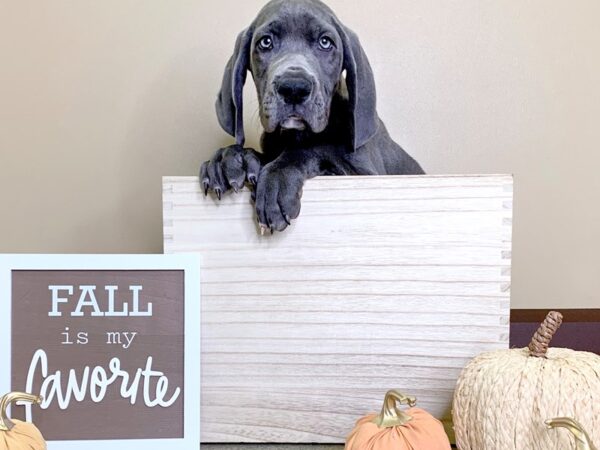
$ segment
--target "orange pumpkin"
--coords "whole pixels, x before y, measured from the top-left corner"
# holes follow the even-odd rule
[[[33,395],[18,392],[14,392],[5,395],[0,398],[0,450],[46,450],[46,443],[40,431],[33,424],[13,419],[7,418],[7,408],[10,403],[21,400],[31,402],[38,404],[41,403],[41,398]]]
[[[422,409],[415,408],[416,402],[415,397],[408,397],[395,390],[391,390],[386,393],[381,413],[368,415],[358,420],[354,429],[348,437],[346,443],[345,450],[450,450],[450,444],[441,422]],[[406,411],[402,411],[397,408],[397,404],[411,406]]]

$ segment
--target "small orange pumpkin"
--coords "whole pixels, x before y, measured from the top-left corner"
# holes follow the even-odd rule
[[[450,450],[450,444],[441,422],[422,409],[413,407],[417,404],[415,398],[405,396],[396,390],[391,390],[386,393],[381,413],[368,415],[358,420],[355,427],[346,440],[345,450]],[[405,412],[398,409],[397,404],[411,406]]]
[[[8,418],[7,413],[7,409],[10,403],[20,400],[40,404],[42,400],[41,397],[19,392],[13,392],[7,394],[0,398],[0,450],[46,450],[46,443],[41,433],[36,426],[30,423]]]

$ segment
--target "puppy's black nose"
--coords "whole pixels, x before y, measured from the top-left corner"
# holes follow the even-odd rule
[[[300,104],[306,101],[306,100],[310,95],[312,91],[312,83],[304,77],[287,77],[280,80],[277,85],[277,92],[287,104]]]

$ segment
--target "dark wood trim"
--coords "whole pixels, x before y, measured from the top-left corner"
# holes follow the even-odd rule
[[[600,322],[600,308],[596,309],[555,309],[563,314],[563,322]],[[510,319],[512,323],[541,323],[551,309],[511,309],[511,317]]]

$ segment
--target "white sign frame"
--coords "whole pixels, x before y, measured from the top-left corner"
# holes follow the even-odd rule
[[[46,254],[42,255],[26,254],[0,254],[0,393],[10,392],[11,382],[11,309],[12,299],[11,272],[17,270],[184,270],[185,315],[184,322],[185,343],[184,348],[184,437],[169,439],[128,439],[47,441],[47,450],[105,450],[108,446],[116,450],[162,450],[166,448],[176,448],[184,450],[199,449],[200,439],[200,257],[195,254],[163,255],[158,254],[140,255],[109,254],[103,255],[77,254]]]

